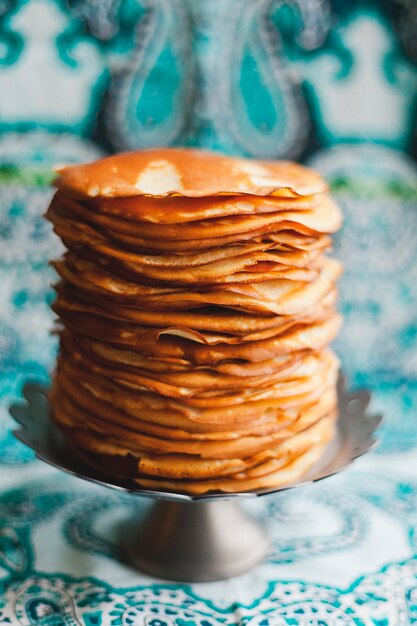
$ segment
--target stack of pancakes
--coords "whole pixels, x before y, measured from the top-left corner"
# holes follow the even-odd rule
[[[336,387],[338,362],[328,345],[337,333],[341,321],[335,309],[336,281],[341,271],[340,264],[326,255],[331,243],[330,235],[340,227],[341,217],[320,176],[291,162],[257,162],[188,149],[163,149],[117,155],[89,164],[60,169],[56,193],[46,214],[68,250],[54,265],[61,279],[56,286],[57,298],[53,308],[60,320],[60,351],[51,397],[53,418],[76,450],[119,476],[130,477],[142,486],[198,494],[214,491],[235,492],[282,486],[295,481],[317,462],[334,434],[337,411]]]

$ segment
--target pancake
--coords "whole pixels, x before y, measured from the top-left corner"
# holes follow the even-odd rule
[[[296,221],[283,220],[278,218],[272,222],[265,220],[262,227],[237,234],[219,236],[218,231],[200,233],[201,237],[197,239],[184,239],[174,238],[170,239],[150,238],[141,237],[141,232],[133,237],[114,228],[106,230],[99,228],[94,224],[77,220],[75,215],[68,216],[62,215],[51,207],[47,213],[47,217],[54,225],[54,230],[61,238],[68,249],[74,248],[79,249],[81,239],[85,246],[103,245],[113,243],[123,252],[127,250],[140,251],[152,254],[162,252],[180,254],[198,251],[218,250],[224,246],[229,246],[238,244],[245,245],[258,241],[272,242],[283,249],[301,248],[304,242],[309,242],[305,245],[312,246],[315,239],[315,248],[321,248],[324,242],[328,243],[329,239],[327,233],[316,231]]]
[[[76,403],[90,415],[99,415],[105,421],[124,427],[128,430],[150,434],[165,439],[184,440],[219,441],[229,439],[239,439],[242,435],[264,436],[286,428],[297,431],[317,421],[325,414],[335,409],[336,397],[332,389],[326,390],[317,401],[303,403],[295,409],[290,410],[278,409],[252,415],[252,419],[247,419],[241,422],[229,421],[219,410],[220,418],[216,423],[198,420],[171,411],[168,417],[164,408],[145,410],[139,401],[138,406],[132,399],[125,403],[126,394],[120,393],[98,393],[98,386],[87,382],[82,385],[62,367],[56,384],[68,398],[76,398]],[[111,404],[119,398],[117,406]]]
[[[297,197],[322,193],[328,188],[320,176],[311,170],[297,164],[284,161],[278,162],[257,162],[247,159],[230,157],[202,150],[178,148],[159,148],[135,152],[128,152],[98,160],[93,163],[57,168],[59,176],[55,183],[58,188],[64,191],[71,197],[90,197],[117,198],[143,196],[159,197],[182,196],[195,198],[199,197],[243,194],[261,196]]]
[[[103,254],[100,264],[96,262],[93,255],[86,250],[84,260],[78,249],[77,254],[69,253],[62,264],[56,267],[62,274],[63,268],[69,267],[72,272],[72,281],[76,280],[76,274],[81,272],[88,278],[89,274],[104,285],[106,281],[111,284],[118,279],[114,272],[119,266],[119,284],[117,291],[126,294],[137,291],[135,285],[141,275],[147,280],[142,291],[153,289],[149,284],[150,277],[156,281],[169,281],[170,285],[206,284],[235,282],[239,283],[239,276],[243,275],[246,282],[262,282],[267,280],[264,270],[268,266],[270,275],[291,280],[309,281],[318,275],[323,266],[323,257],[316,251],[283,252],[271,249],[256,251],[262,246],[254,245],[251,250],[232,250],[229,260],[221,259],[206,263],[195,255],[188,266],[188,259],[181,254],[180,263],[172,263],[171,267],[156,264],[161,257],[125,253],[113,261]],[[166,290],[166,285],[161,285],[161,289]],[[207,254],[199,256],[210,256]]]
[[[315,444],[309,442],[304,452],[293,458],[285,458],[269,462],[263,476],[251,476],[249,472],[242,472],[238,480],[233,478],[229,479],[206,481],[183,481],[152,479],[142,477],[135,480],[142,487],[154,490],[172,491],[194,495],[200,495],[212,492],[233,493],[239,492],[241,493],[271,488],[277,489],[290,486],[306,476],[308,472],[320,459],[325,451],[327,443],[331,440],[332,434],[323,437],[323,443]]]
[[[80,205],[90,212],[99,215],[116,217],[126,220],[164,224],[176,224],[236,215],[245,215],[267,213],[282,210],[311,210],[321,202],[322,194],[306,196],[288,197],[279,197],[247,195],[226,196],[211,196],[198,198],[172,197],[167,199],[142,196],[112,199],[101,198],[77,200],[69,197],[60,191],[57,191],[52,204],[62,205],[75,210]]]
[[[173,360],[186,358],[194,364],[215,364],[223,361],[236,360],[255,362],[263,361],[278,355],[295,353],[305,350],[320,350],[336,337],[342,319],[331,310],[318,320],[301,318],[261,333],[246,334],[240,337],[199,332],[183,328],[160,328],[139,326],[124,324],[115,329],[113,323],[103,317],[78,314],[69,315],[56,304],[54,309],[69,328],[91,338],[107,341],[116,346],[126,346],[151,358],[163,358]]]
[[[80,271],[74,270],[68,262],[60,261],[54,263],[55,270],[70,286],[87,293],[92,297],[97,296],[140,308],[171,310],[195,309],[207,305],[211,305],[268,315],[274,313],[287,315],[310,308],[315,301],[323,298],[334,292],[334,283],[328,279],[327,268],[323,268],[312,283],[312,289],[300,293],[300,289],[307,287],[303,281],[293,281],[289,282],[285,279],[276,279],[269,281],[268,286],[271,290],[269,298],[259,298],[256,290],[241,283],[228,283],[230,288],[214,288],[200,289],[196,287],[154,287],[115,277],[99,268]],[[292,300],[296,301],[295,305],[290,304]]]
[[[71,428],[66,434],[88,462],[99,463],[101,471],[106,467],[113,473],[115,458],[118,468],[127,468],[126,476],[136,475],[135,482],[144,487],[193,494],[202,494],[212,492],[242,492],[272,487],[289,486],[294,481],[306,475],[307,471],[320,459],[334,432],[334,417],[330,416],[322,420],[320,427],[297,435],[276,447],[277,449],[257,454],[244,460],[238,459],[201,459],[184,455],[160,455],[151,458],[142,452],[139,461],[123,445],[108,442],[85,431]]]
[[[95,305],[91,304],[86,296],[63,283],[54,286],[59,295],[52,309],[60,316],[79,314],[90,315],[124,323],[132,323],[139,326],[160,328],[160,333],[183,336],[204,343],[240,343],[275,336],[282,333],[284,328],[288,327],[290,322],[302,323],[302,315],[287,316],[281,315],[257,315],[215,307],[207,306],[201,308],[175,311],[159,309],[144,309],[117,303],[110,305],[98,296],[95,297]],[[307,312],[308,319],[314,319],[314,311]],[[327,318],[321,309],[319,319]]]
[[[190,406],[211,407],[230,406],[243,403],[248,400],[267,399],[277,396],[281,399],[311,392],[315,389],[327,388],[329,382],[333,384],[337,377],[338,361],[331,352],[320,355],[320,360],[310,360],[307,364],[302,362],[298,372],[299,376],[289,376],[287,380],[283,380],[281,374],[251,379],[235,377],[232,382],[228,381],[222,386],[212,386],[194,387],[189,384],[181,385],[179,381],[172,378],[173,374],[156,377],[154,372],[152,377],[146,372],[124,368],[95,360],[75,349],[66,350],[61,343],[61,353],[66,361],[76,364],[100,376],[109,379],[117,384],[132,390],[150,392],[180,400]],[[215,384],[215,375],[211,379]]]
[[[248,389],[254,386],[259,388],[264,386],[264,382],[269,383],[310,376],[315,372],[323,369],[323,363],[335,362],[335,356],[330,350],[308,353],[297,359],[288,360],[284,365],[282,359],[270,359],[266,362],[243,366],[239,363],[223,365],[220,372],[216,366],[206,367],[192,367],[180,369],[176,367],[144,367],[136,353],[124,350],[117,350],[110,347],[78,341],[66,332],[61,338],[61,353],[69,353],[69,358],[73,358],[83,362],[87,360],[103,366],[124,371],[141,377],[154,379],[171,385],[193,389],[201,389],[208,392],[212,389],[218,390],[233,389],[240,385],[244,385]]]
[[[136,420],[149,422],[158,425],[172,427],[196,433],[210,433],[227,431],[236,432],[242,429],[249,429],[271,423],[279,424],[287,424],[298,418],[302,412],[311,409],[316,410],[317,406],[324,402],[336,403],[335,391],[329,385],[315,388],[307,394],[299,394],[298,396],[280,397],[259,401],[251,399],[238,406],[233,406],[206,408],[191,406],[183,401],[152,393],[127,389],[113,381],[84,368],[77,363],[73,363],[60,359],[58,368],[59,384],[74,391],[74,385],[85,390],[91,400],[97,399],[110,405],[114,410],[126,413]]]
[[[330,412],[320,414],[316,411],[307,411],[291,424],[283,425],[277,430],[268,434],[242,435],[236,438],[214,439],[192,437],[184,431],[181,437],[176,437],[170,432],[166,438],[162,436],[167,429],[161,429],[160,436],[156,436],[143,432],[143,425],[136,424],[136,429],[132,428],[132,420],[120,414],[114,423],[112,412],[99,402],[94,405],[86,403],[84,396],[76,397],[67,395],[59,385],[56,389],[59,393],[59,401],[54,410],[55,419],[63,427],[86,431],[92,435],[91,448],[94,452],[94,439],[107,438],[116,443],[128,453],[139,459],[145,454],[155,456],[177,454],[186,454],[200,459],[213,460],[229,460],[238,459],[252,461],[253,457],[266,452],[271,457],[278,457],[288,450],[287,445],[300,437],[309,436],[324,428],[323,422],[334,417],[334,406]],[[94,414],[89,411],[90,406],[94,408]]]
[[[100,239],[110,232],[111,236],[135,245],[144,240],[174,241],[204,240],[232,237],[239,241],[245,233],[256,233],[260,232],[271,233],[286,229],[291,229],[302,233],[321,234],[332,233],[338,230],[341,224],[341,216],[340,209],[329,196],[324,195],[320,204],[304,211],[277,211],[264,214],[236,215],[176,224],[158,224],[144,221],[140,222],[123,220],[90,212],[79,203],[74,203],[71,208],[60,203],[55,199],[49,208],[47,214],[48,218],[63,232],[68,219],[71,228],[66,230],[68,237],[74,229]],[[123,240],[122,234],[128,238]]]
[[[325,259],[320,270],[312,281],[297,281],[285,278],[271,278],[253,286],[243,283],[224,283],[220,288],[212,286],[203,288],[193,287],[155,287],[116,277],[98,265],[82,262],[75,267],[71,257],[53,264],[59,275],[71,286],[82,292],[88,292],[94,298],[98,296],[129,305],[133,304],[136,308],[180,310],[211,305],[220,306],[253,313],[289,315],[310,310],[314,306],[318,307],[325,297],[334,290],[335,281],[340,273],[340,265],[331,259]]]
[[[53,263],[59,277],[54,305],[60,346],[50,397],[51,414],[75,454],[104,471],[142,487],[196,494],[218,492],[229,493],[285,486],[301,478],[320,458],[334,435],[337,407],[338,359],[329,347],[342,322],[335,308],[341,264],[330,257],[331,236],[340,226],[342,216],[319,175],[301,166],[285,162],[257,162],[195,150],[166,148],[117,155],[89,164],[60,168],[55,182],[57,189],[46,215],[68,251]]]

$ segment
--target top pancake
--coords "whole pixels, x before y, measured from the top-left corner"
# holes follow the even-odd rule
[[[315,195],[326,191],[326,184],[318,174],[300,165],[284,161],[266,162],[255,162],[249,159],[231,157],[208,151],[178,148],[162,148],[135,152],[128,152],[108,157],[91,163],[59,168],[57,170],[59,175],[55,185],[69,195],[80,198],[124,198],[142,196],[159,197],[182,196],[194,198],[211,196],[242,195],[273,196],[288,198]]]

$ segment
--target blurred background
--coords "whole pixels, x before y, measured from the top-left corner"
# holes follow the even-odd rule
[[[60,254],[60,245],[42,216],[51,195],[52,164],[90,160],[113,151],[165,145],[194,145],[256,158],[289,158],[308,163],[324,173],[344,211],[345,225],[336,243],[336,251],[347,266],[341,285],[341,306],[346,322],[337,347],[352,385],[368,385],[375,390],[375,407],[383,408],[387,417],[380,451],[402,451],[417,444],[417,214],[416,114],[417,94],[417,2],[413,0],[81,0],[0,0],[0,462],[9,465],[31,459],[31,453],[13,439],[7,407],[28,377],[46,381],[54,358],[55,338],[49,335],[53,317],[49,309],[53,276],[47,261]]]

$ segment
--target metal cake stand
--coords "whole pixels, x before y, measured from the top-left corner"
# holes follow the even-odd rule
[[[321,462],[301,480],[284,488],[270,488],[247,493],[225,494],[217,492],[198,496],[141,488],[128,481],[112,476],[85,462],[72,451],[49,416],[47,389],[36,383],[27,383],[22,391],[27,402],[10,406],[10,413],[21,426],[14,432],[17,438],[32,449],[40,460],[77,477],[105,487],[156,500],[147,513],[139,519],[126,520],[121,533],[121,550],[124,560],[137,569],[157,577],[178,581],[203,582],[224,579],[246,572],[266,556],[269,544],[266,532],[260,524],[245,513],[235,502],[243,498],[258,497],[315,482],[338,473],[367,451],[376,443],[375,431],[383,418],[365,413],[371,397],[368,391],[346,392],[342,380],[339,385],[339,416],[336,439],[329,447]]]

